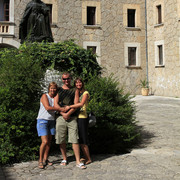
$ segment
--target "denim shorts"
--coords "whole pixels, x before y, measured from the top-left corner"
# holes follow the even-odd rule
[[[38,136],[54,135],[55,135],[55,120],[51,120],[37,119],[37,126],[36,126],[37,128]]]

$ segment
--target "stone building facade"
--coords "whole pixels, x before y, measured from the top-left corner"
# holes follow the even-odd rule
[[[148,28],[148,54],[149,60],[148,66],[149,72],[148,76],[149,76],[150,85],[152,88],[152,93],[157,95],[168,96],[180,97],[180,0],[150,0],[147,2],[148,10],[148,24],[147,22]],[[162,11],[160,12],[157,11]]]
[[[98,56],[97,60],[104,69],[103,74],[105,76],[113,73],[121,85],[127,91],[133,94],[140,94],[140,89],[139,82],[148,76],[149,82],[151,89],[150,93],[157,95],[172,96],[180,96],[179,87],[179,80],[180,58],[179,54],[180,50],[179,30],[180,10],[180,0],[147,0],[147,32],[145,29],[146,25],[145,10],[145,0],[41,0],[52,8],[52,21],[51,26],[53,37],[55,42],[63,41],[69,39],[75,39],[76,43],[85,48],[93,48]],[[20,46],[19,33],[19,25],[26,6],[30,0],[0,0],[0,12],[3,7],[3,3],[9,2],[9,21],[0,17],[0,48],[5,47],[14,47],[18,48]],[[147,33],[147,46],[146,45],[146,31]],[[146,52],[148,55],[148,60],[146,57]]]

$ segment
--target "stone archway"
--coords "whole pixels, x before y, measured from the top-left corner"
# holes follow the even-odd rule
[[[5,48],[17,48],[11,45],[2,43],[1,45],[0,43],[0,49]]]
[[[1,41],[0,46],[0,48],[6,46],[8,49],[8,47],[13,48],[11,47],[18,48],[19,48],[20,44],[20,43],[10,38],[0,38],[0,43]]]

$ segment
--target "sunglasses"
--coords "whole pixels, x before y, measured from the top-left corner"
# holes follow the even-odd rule
[[[66,80],[70,80],[70,78],[61,78],[65,81]]]

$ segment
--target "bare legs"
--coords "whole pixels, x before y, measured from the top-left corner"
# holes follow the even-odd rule
[[[47,135],[45,136],[41,136],[41,138],[42,142],[40,146],[39,157],[39,161],[40,165],[39,163],[39,168],[43,168],[43,165],[41,163],[45,162],[48,158],[48,156],[50,148],[52,137],[52,135]]]
[[[61,165],[65,165],[63,166],[67,165],[67,161],[66,148],[66,144],[64,143],[62,144],[60,144],[60,148],[62,156],[63,156],[63,160],[65,161],[61,162]]]
[[[48,135],[48,141],[46,145],[45,152],[44,150],[44,155],[43,159],[44,161],[48,159],[49,152],[52,138],[52,135]]]
[[[89,149],[87,145],[86,144],[82,144],[80,145],[84,155],[85,159],[85,163],[86,165],[91,163],[92,161],[90,157]]]
[[[75,156],[76,160],[76,164],[79,164],[80,162],[80,155],[79,144],[72,144],[72,146]],[[60,144],[60,149],[63,157],[64,158],[62,159],[67,161],[66,148],[66,144],[64,143],[62,144]],[[67,165],[65,163],[62,165]]]
[[[79,144],[72,144],[72,146],[75,156],[76,160],[76,164],[80,164],[80,153]]]
[[[80,161],[80,153],[79,144],[73,143],[72,146],[75,156],[76,161],[76,165],[77,167],[82,169],[86,169],[86,166],[82,163]],[[65,166],[67,165],[67,161],[66,148],[66,144],[60,144],[60,148],[63,158],[63,162],[62,160],[61,165]]]

